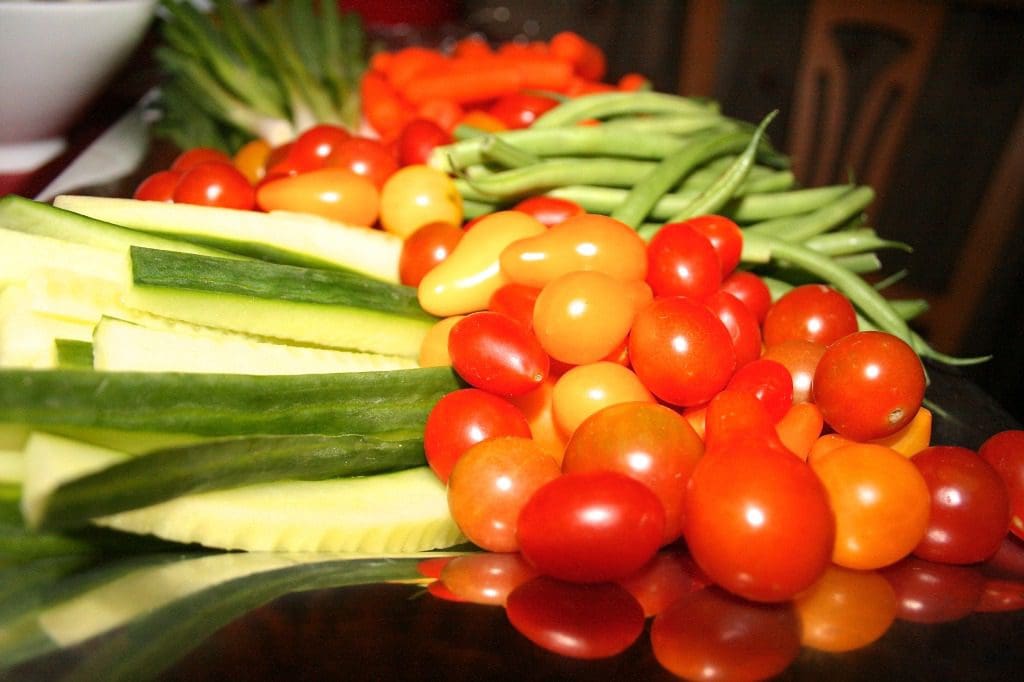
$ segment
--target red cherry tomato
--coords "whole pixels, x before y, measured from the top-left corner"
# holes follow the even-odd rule
[[[978,453],[995,469],[1002,479],[1008,491],[1012,514],[1010,530],[1018,537],[1024,540],[1024,430],[1006,430],[993,435],[982,444]]]
[[[664,544],[678,538],[682,529],[682,510],[686,484],[704,449],[700,438],[685,419],[669,408],[654,403],[630,402],[610,406],[600,410],[586,419],[576,428],[564,452],[563,472],[604,470],[622,473],[642,483],[652,490],[661,502],[666,512]]]
[[[288,153],[289,162],[302,173],[324,167],[331,155],[338,146],[352,137],[348,130],[340,126],[328,124],[319,124],[302,132],[295,140]]]
[[[173,202],[218,207],[251,210],[256,207],[256,191],[244,176],[230,163],[211,161],[197,164],[183,173],[174,190]]]
[[[932,446],[916,453],[910,460],[922,474],[931,494],[931,507],[927,529],[924,537],[913,552],[918,556],[931,561],[956,564],[969,564],[984,561],[995,554],[1007,533],[1010,521],[1009,497],[1004,483],[993,467],[973,451],[958,446]]]
[[[709,240],[686,223],[670,223],[662,227],[648,243],[648,264],[647,281],[656,296],[685,296],[697,299],[705,298],[720,288],[722,279],[721,266],[717,253]]]
[[[754,313],[734,295],[720,289],[703,300],[704,304],[717,316],[729,332],[733,342],[738,368],[760,357],[762,348],[762,342],[760,325]]]
[[[893,335],[881,332],[867,331],[848,334],[828,346],[818,363],[813,380],[813,395],[826,423],[841,435],[859,441],[873,440],[890,435],[909,423],[918,412],[924,395],[925,375],[919,358],[909,345]]]
[[[971,614],[980,602],[985,582],[983,575],[971,567],[934,563],[914,557],[909,557],[879,572],[892,586],[895,592],[898,606],[897,617],[902,620],[919,623],[940,623],[958,620]]]
[[[369,226],[374,224],[379,214],[380,198],[377,189],[365,178],[342,168],[322,168],[311,171],[263,182],[257,192],[257,204],[265,211],[282,210],[314,214],[350,225]]]
[[[809,284],[796,287],[781,296],[769,309],[764,322],[763,331],[765,344],[769,347],[787,340],[797,339],[815,342],[826,346],[840,338],[857,331],[858,327],[855,310],[849,300],[836,290],[822,284]]]
[[[172,202],[175,189],[184,172],[178,171],[167,170],[155,172],[143,180],[138,186],[133,194],[133,199],[166,202]]]
[[[733,272],[739,263],[742,250],[743,240],[742,232],[736,223],[724,216],[712,215],[704,215],[687,220],[684,224],[688,225],[708,239],[719,258],[722,277],[726,277]]]
[[[694,559],[711,580],[731,592],[755,601],[774,602],[788,600],[814,583],[829,565],[833,547],[835,525],[825,489],[810,468],[797,457],[771,446],[768,441],[753,438],[733,441],[728,449],[710,450],[698,463],[689,481],[684,512],[684,538]]]
[[[626,650],[641,636],[644,626],[644,615],[641,606],[624,588],[613,583],[586,585],[568,583],[541,576],[519,586],[508,595],[506,608],[509,621],[518,632],[538,646],[562,656],[579,659],[598,659],[613,656]]]
[[[772,419],[766,407],[752,392],[729,390],[720,391],[707,405],[704,418],[704,440],[707,450],[728,448],[733,443],[756,439],[766,443],[772,447],[780,445]]]
[[[418,286],[419,282],[428,271],[447,258],[463,235],[463,229],[449,223],[433,222],[420,227],[404,241],[399,261],[399,275],[401,283],[411,286]]]
[[[651,629],[651,640],[654,656],[661,665],[673,674],[686,680],[758,680],[774,678],[791,664],[801,652],[799,620],[792,605],[754,604],[711,587],[684,596],[654,619]]]
[[[535,303],[542,289],[520,284],[510,283],[502,286],[492,294],[488,304],[488,309],[494,312],[500,313],[512,318],[528,329],[532,328]]]
[[[579,204],[565,199],[543,196],[533,196],[522,200],[513,206],[513,210],[523,212],[532,216],[547,227],[551,227],[564,222],[570,218],[586,213]]]
[[[228,163],[229,165],[232,161],[231,157],[219,150],[207,147],[196,147],[184,151],[177,156],[172,163],[169,170],[180,172],[184,172],[202,163],[211,162]]]
[[[824,346],[809,341],[789,340],[775,345],[766,349],[762,357],[778,362],[787,368],[790,373],[793,385],[793,403],[810,402],[812,398],[812,385],[814,374],[821,357],[825,350]]]
[[[665,512],[660,501],[648,487],[623,474],[609,471],[568,472],[539,488],[522,509],[518,521],[518,541],[523,556],[544,574],[566,581],[593,583],[623,578],[638,570],[653,558],[664,537]]]
[[[543,113],[558,105],[559,101],[549,97],[524,93],[517,93],[502,96],[489,107],[488,113],[504,123],[510,129],[527,128]]]
[[[398,170],[399,166],[396,156],[382,143],[376,140],[363,137],[352,137],[347,140],[339,143],[326,158],[324,166],[345,168],[370,180],[379,191],[388,178]]]
[[[488,310],[468,315],[453,326],[449,334],[449,354],[455,371],[471,385],[499,395],[510,396],[522,395],[540,385],[548,374],[551,361],[531,331],[509,317]]]
[[[639,311],[634,320],[628,343],[629,357],[635,371],[645,386],[657,397],[671,404],[682,406],[692,406],[705,403],[725,387],[736,366],[736,357],[731,338],[726,328],[714,314],[701,304],[681,296],[674,296],[657,299]]]
[[[793,384],[792,377],[788,369],[778,362],[768,359],[757,359],[739,368],[727,384],[727,389],[749,393],[758,399],[765,407],[773,422],[778,422],[788,411],[793,404]]]
[[[427,418],[424,431],[424,448],[428,464],[442,482],[446,482],[458,458],[473,445],[486,439],[504,436],[530,437],[530,428],[524,415],[514,406],[505,399],[478,389],[469,388],[457,390],[442,397],[434,406]]]
[[[744,270],[735,270],[724,279],[721,286],[721,290],[736,296],[753,312],[759,323],[763,324],[768,310],[771,306],[772,300],[770,291],[762,279],[755,274]]]
[[[427,164],[432,152],[436,147],[446,145],[452,142],[452,136],[435,122],[427,119],[419,118],[411,121],[403,127],[396,143],[399,164],[402,166],[418,164]]]

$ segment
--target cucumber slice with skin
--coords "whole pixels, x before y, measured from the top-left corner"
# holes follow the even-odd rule
[[[290,479],[311,481],[350,476],[366,476],[425,465],[422,437],[411,433],[405,438],[384,439],[356,434],[329,436],[312,435],[240,437],[160,450],[120,462],[96,472],[64,483],[48,495],[44,505],[34,511],[33,525],[39,528],[53,529],[85,525],[92,518],[152,505],[182,495]],[[26,451],[26,457],[32,457],[41,440],[33,437]],[[75,447],[74,441],[63,441],[63,447]],[[55,447],[52,436],[46,446]]]
[[[57,338],[55,344],[57,366],[67,368],[93,368],[93,343],[86,341],[73,339]]]
[[[103,248],[64,241],[58,238],[30,233],[24,233],[3,228],[4,223],[0,221],[0,283],[21,282],[38,272],[45,271],[67,272],[116,284],[123,288],[129,281],[126,253],[113,252]],[[0,198],[0,206],[12,196]]]
[[[351,226],[312,215],[287,212],[262,212],[117,198],[64,195],[54,199],[55,206],[144,232],[180,239],[273,262],[320,268],[351,270],[383,281],[399,282],[398,267],[403,241],[395,235],[374,228]]]
[[[24,233],[51,238],[76,245],[84,245],[125,255],[129,247],[135,245],[158,249],[181,251],[232,258],[242,257],[231,252],[192,243],[186,240],[165,238],[130,229],[56,206],[13,195],[7,195],[0,199],[0,227]]]
[[[310,345],[416,357],[425,334],[437,319],[420,309],[415,288],[372,280],[357,274],[260,262],[243,262],[133,247],[131,254],[133,284],[124,299],[125,305],[153,314],[198,324]]]
[[[95,524],[131,533],[150,534],[169,541],[201,544],[209,547],[253,551],[299,551],[382,553],[422,551],[452,546],[465,540],[448,513],[445,487],[427,466],[392,473],[318,481],[283,481],[182,496],[152,506],[94,519]],[[26,449],[27,463],[21,510],[30,524],[40,517],[49,497],[61,484],[127,460],[127,454],[61,439],[45,434],[33,434]]]
[[[215,372],[259,375],[272,374],[300,374],[409,369],[417,366],[416,361],[408,357],[343,351],[272,343],[229,332],[209,333],[193,333],[163,329],[153,329],[134,323],[112,318],[103,318],[94,330],[91,360],[97,370],[124,371]]]
[[[376,372],[265,376],[210,374],[115,372],[68,369],[44,370],[0,369],[0,413],[6,421],[29,424],[220,436],[234,435],[383,433],[422,429],[432,406],[444,395],[461,387],[450,366]]]

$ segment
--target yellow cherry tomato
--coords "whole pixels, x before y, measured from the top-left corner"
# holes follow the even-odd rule
[[[404,238],[410,235],[420,227],[429,223],[440,222],[461,226],[463,219],[462,199],[452,179],[444,172],[422,164],[415,164],[401,168],[387,179],[382,187],[380,219],[383,228]]]
[[[620,346],[628,334],[635,315],[634,301],[621,282],[601,272],[576,271],[563,275],[544,286],[536,300],[533,316],[533,327],[540,344],[551,357],[564,363],[579,365],[602,360]]]
[[[448,338],[452,327],[465,316],[458,315],[441,319],[428,330],[421,344],[418,362],[421,367],[448,366],[452,364],[448,349]]]
[[[257,190],[257,205],[264,211],[281,210],[315,214],[350,225],[361,226],[372,226],[376,221],[380,205],[378,191],[369,180],[349,170],[340,168],[325,168],[300,174],[278,178],[262,184]]]
[[[635,401],[653,402],[654,398],[636,375],[629,369],[615,362],[601,361],[571,368],[556,381],[552,396],[552,410],[556,426],[569,437],[586,418],[609,405]]]
[[[620,221],[606,216],[591,214],[585,214],[572,217],[533,238],[525,239],[511,245],[501,254],[501,268],[513,282],[530,286],[541,287],[560,276],[575,271],[597,271],[619,280],[644,280],[647,272],[646,245],[636,231]]]
[[[484,217],[465,233],[446,259],[425,274],[418,287],[419,302],[425,311],[441,317],[464,314],[486,309],[492,293],[508,282],[499,266],[499,255],[512,242],[535,235],[548,228],[531,216],[517,211],[501,211]]]
[[[258,184],[266,174],[267,161],[271,153],[272,149],[269,143],[261,139],[255,139],[242,146],[234,155],[232,161],[234,166],[254,185]]]

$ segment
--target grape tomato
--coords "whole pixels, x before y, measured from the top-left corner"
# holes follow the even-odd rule
[[[531,331],[505,315],[488,311],[482,311],[468,315],[453,326],[449,333],[448,347],[453,368],[466,383],[504,397],[522,395],[539,386],[548,374],[551,361]]]

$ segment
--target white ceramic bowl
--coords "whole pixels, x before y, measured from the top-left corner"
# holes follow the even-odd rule
[[[63,150],[67,131],[140,44],[154,16],[156,0],[0,0],[0,172],[25,172],[41,166]]]

